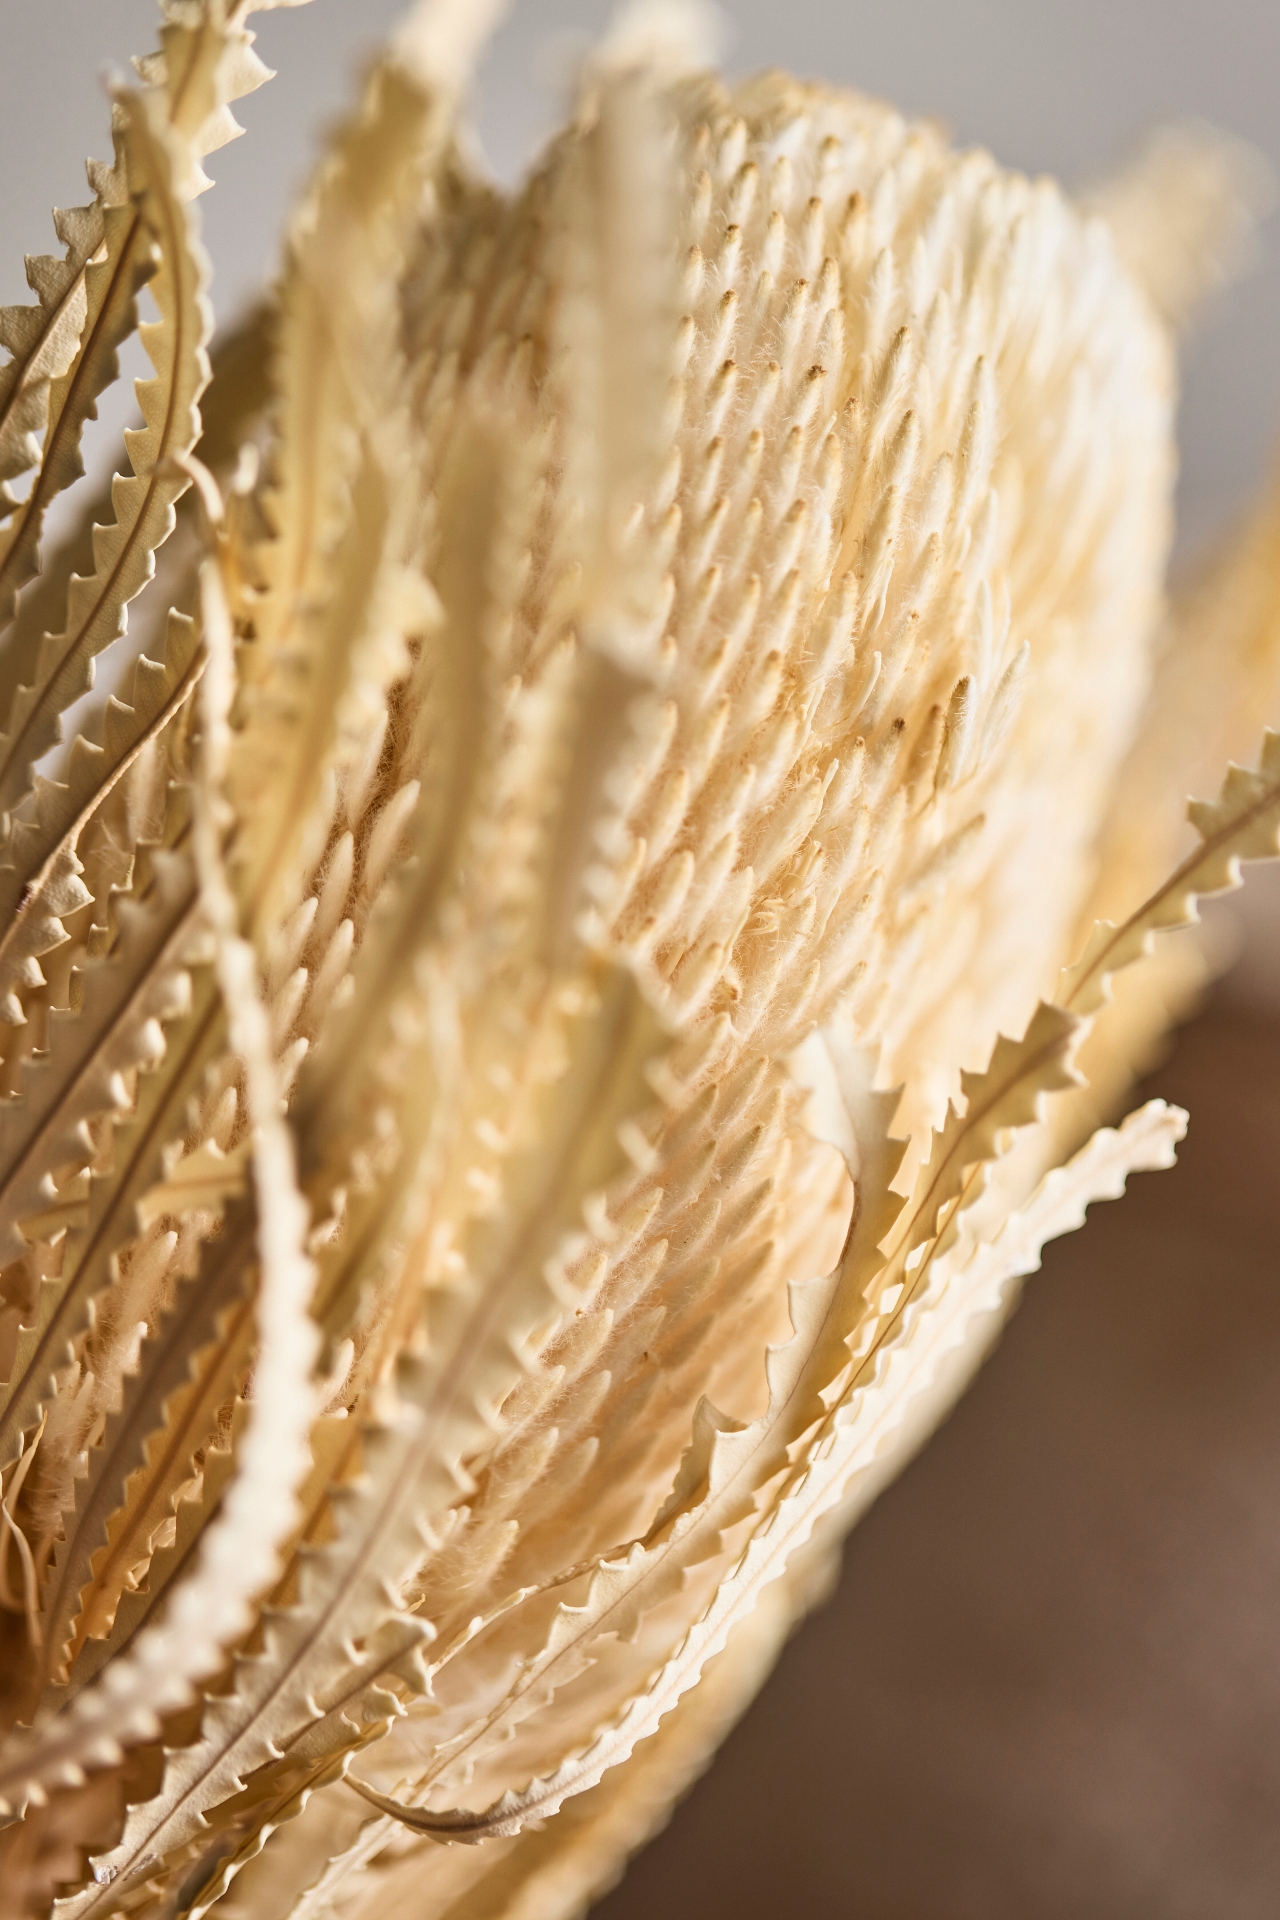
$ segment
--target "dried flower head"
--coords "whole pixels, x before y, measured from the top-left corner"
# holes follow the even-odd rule
[[[214,349],[194,204],[237,97],[262,80],[241,0],[165,0],[162,48],[114,103],[115,164],[91,168],[92,205],[55,216],[66,256],[28,263],[37,305],[2,314],[0,862],[3,1613],[10,1731],[0,1761],[11,1910],[96,1920],[119,1914],[545,1916],[576,1911],[650,1829],[747,1700],[853,1521],[960,1391],[1044,1242],[1172,1154],[1185,1117],[1157,1101],[1101,1127],[1194,979],[1195,953],[1152,940],[1279,845],[1280,739],[1184,821],[1177,795],[1255,737],[1280,688],[1280,585],[1273,500],[1201,587],[1166,609],[1174,323],[1212,275],[1249,166],[1202,136],[1167,140],[1085,210],[861,96],[769,74],[731,90],[699,67],[687,18],[634,12],[586,65],[575,118],[514,195],[479,179],[456,138],[461,91],[491,9],[436,0],[409,17],[297,212],[273,300]],[[147,286],[156,307],[128,468],[36,579],[42,515],[81,470],[77,445]],[[102,653],[114,692],[61,744]]]

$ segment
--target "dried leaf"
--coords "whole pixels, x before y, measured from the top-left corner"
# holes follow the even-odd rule
[[[1190,814],[1199,846],[1156,891],[1180,830],[1168,797],[1221,761],[1271,698],[1276,577],[1267,515],[1161,641],[1171,479],[1172,310],[1212,260],[1221,192],[1186,149],[1177,208],[1149,221],[1141,178],[1111,194],[1111,225],[862,98],[774,73],[727,89],[665,14],[626,20],[585,64],[572,122],[512,194],[476,177],[457,126],[466,76],[495,8],[423,0],[375,66],[291,225],[279,295],[217,359],[205,429],[205,269],[190,210],[235,98],[263,79],[237,0],[165,0],[160,49],[117,105],[118,169],[94,171],[96,209],[60,218],[68,258],[32,269],[39,306],[0,318],[0,487],[37,463],[28,500],[5,495],[0,587],[13,600],[149,273],[160,309],[130,475],[22,601],[0,665],[0,1255],[13,1373],[0,1407],[0,1598],[25,1616],[28,1642],[6,1683],[0,1798],[13,1813],[53,1798],[11,1858],[111,1801],[119,1822],[55,1904],[63,1920],[227,1911],[230,1920],[549,1920],[603,1885],[741,1708],[854,1521],[962,1391],[1047,1238],[1172,1154],[1184,1117],[1156,1102],[1073,1151],[1171,1017],[1151,938],[1280,845],[1280,746]],[[122,692],[65,747],[61,721],[113,645]],[[427,1843],[503,1835],[498,1853]],[[1064,974],[1081,925],[1108,916]]]

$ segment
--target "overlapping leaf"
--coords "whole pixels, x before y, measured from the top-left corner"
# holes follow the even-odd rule
[[[1081,912],[1101,820],[1135,728],[1152,644],[1169,475],[1167,340],[1101,235],[1060,200],[856,98],[770,76],[730,91],[690,69],[681,29],[628,19],[586,67],[575,123],[510,198],[474,178],[455,128],[461,82],[494,9],[426,0],[375,68],[292,226],[269,352],[253,331],[247,382],[224,360],[221,413],[193,463],[208,319],[190,205],[237,96],[265,77],[232,0],[165,0],[161,48],[117,107],[117,169],[95,172],[96,208],[57,217],[68,258],[32,267],[39,306],[1,319],[0,485],[38,466],[0,541],[10,607],[149,273],[160,310],[139,432],[82,580],[63,555],[23,606],[2,661],[0,1256],[15,1361],[0,1412],[8,1559],[23,1562],[32,1643],[7,1699],[27,1719],[0,1754],[0,1797],[15,1813],[105,1768],[122,1824],[57,1904],[64,1920],[176,1911],[364,1918],[419,1873],[430,1912],[576,1898],[637,1840],[754,1687],[835,1542],[960,1390],[1044,1240],[1171,1154],[1183,1117],[1156,1102],[1058,1167],[1079,1113],[1078,1045],[1106,1046],[1109,979],[1280,841],[1280,747],[1192,813],[1200,847],[1130,919],[1098,929],[1052,1003],[1035,1006]],[[134,627],[132,690],[56,757],[62,721],[147,582],[160,615]],[[521,1838],[499,1870],[433,1872],[394,1824],[433,1839],[513,1838],[569,1802],[558,1835]],[[153,561],[191,477],[200,491],[160,580]],[[192,586],[203,547],[200,624],[163,612]]]

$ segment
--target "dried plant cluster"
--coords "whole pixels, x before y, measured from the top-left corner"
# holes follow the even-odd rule
[[[237,97],[264,80],[240,0],[165,0],[161,47],[114,102],[114,163],[90,167],[91,205],[54,216],[65,254],[28,262],[36,304],[0,315],[0,613],[0,933],[3,1539],[5,1914],[446,1917],[569,1915],[610,1879],[712,1750],[827,1577],[840,1537],[965,1384],[1039,1249],[1138,1169],[1169,1165],[1185,1116],[1157,1101],[1101,1127],[1197,974],[1192,944],[1153,940],[1279,844],[1280,738],[1244,773],[1280,687],[1280,552],[1273,500],[1190,594],[1166,606],[1174,326],[1220,262],[1246,172],[1227,148],[1170,138],[1085,209],[858,96],[770,74],[731,90],[688,58],[677,25],[634,15],[586,66],[575,118],[516,194],[499,194],[468,160],[458,105],[485,8],[421,7],[374,69],[295,218],[273,301],[215,348],[194,204]],[[147,377],[124,470],[38,577],[42,516],[82,470],[78,443],[146,299]],[[99,654],[111,693],[85,710]]]

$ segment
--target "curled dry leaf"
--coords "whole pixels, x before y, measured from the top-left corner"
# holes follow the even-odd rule
[[[1273,500],[1203,585],[1166,610],[1175,321],[1220,273],[1257,183],[1247,156],[1182,135],[1080,208],[856,94],[767,75],[730,89],[700,65],[692,22],[632,15],[585,65],[574,120],[511,195],[479,178],[458,125],[466,78],[494,9],[425,0],[376,63],[294,219],[272,305],[216,351],[193,205],[236,98],[264,78],[240,0],[165,0],[160,47],[114,104],[115,166],[92,170],[93,206],[54,217],[66,256],[30,264],[37,305],[0,315],[0,610],[10,622],[0,661],[0,1239],[6,1734],[0,1776],[15,1913],[287,1916],[569,1914],[613,1875],[747,1702],[849,1526],[960,1393],[1044,1243],[1172,1155],[1186,1118],[1158,1102],[1094,1131],[1167,1014],[1169,969],[1156,938],[1280,846],[1280,744],[1184,815],[1177,795],[1257,739],[1280,679],[1280,571]],[[81,470],[78,443],[148,282],[157,305],[128,471],[36,582],[42,514]],[[60,722],[109,648],[119,692],[67,747]]]

